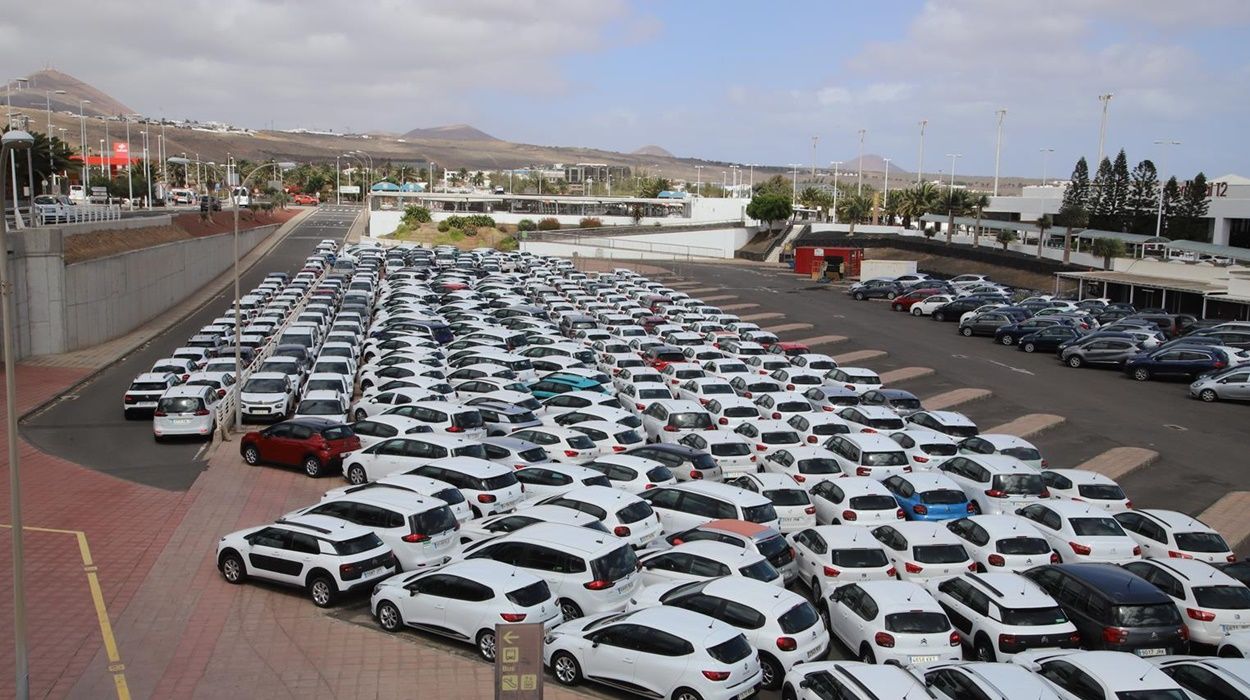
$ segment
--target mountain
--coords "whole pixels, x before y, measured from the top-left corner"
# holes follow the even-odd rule
[[[671,158],[675,157],[672,153],[657,145],[647,145],[631,152],[631,155]]]
[[[472,126],[465,124],[455,124],[428,128],[417,128],[403,134],[401,138],[408,140],[431,139],[451,141],[496,141],[500,140]]]
[[[883,157],[875,154],[864,154],[863,159],[863,172],[869,172],[884,173],[886,170],[886,164]],[[842,164],[839,169],[842,173],[857,171],[858,155],[841,160]],[[890,162],[889,169],[891,174],[904,174],[910,172]]]
[[[134,110],[102,91],[70,75],[49,68],[34,73],[26,77],[24,82],[11,82],[5,87],[11,91],[12,106],[43,110],[47,108],[48,92],[64,91],[64,94],[50,94],[51,108],[55,111],[67,110],[78,113],[80,100],[91,100],[81,108],[84,114],[96,116],[110,116],[133,114]]]

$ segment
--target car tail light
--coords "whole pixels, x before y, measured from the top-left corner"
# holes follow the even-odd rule
[[[1060,563],[1060,558],[1057,552],[1052,551],[1050,555],[1050,564],[1056,564]]]
[[[617,453],[625,452],[627,448],[625,446],[619,445],[614,445],[613,447],[613,451]]]
[[[753,454],[749,456],[749,461],[753,462],[753,463],[758,461],[758,456]]]
[[[867,427],[860,429],[861,434],[862,433],[869,434],[874,434],[878,432],[875,429]]]
[[[856,476],[871,476],[871,468],[861,466],[856,468]]]
[[[402,537],[402,541],[410,543],[418,543],[427,541],[430,539],[428,535],[420,533],[410,533]]]
[[[211,412],[206,409],[202,408],[195,411],[193,415],[198,416],[207,416]]]
[[[756,444],[756,450],[761,452],[767,450],[767,446],[763,444]]]
[[[825,565],[827,566],[823,566],[823,572],[825,576],[830,577],[837,577],[840,575],[841,571],[833,567]]]
[[[630,528],[626,526],[617,525],[613,531],[615,536],[622,537],[626,537],[630,536],[631,532]]]
[[[695,480],[699,480],[704,478],[703,473],[696,469],[692,469],[690,472],[690,479]]]
[[[516,469],[521,469],[527,466],[528,465],[522,464],[518,464],[514,465],[515,470]]]
[[[744,398],[752,399],[752,392],[748,391],[744,392]]]
[[[583,584],[586,589],[598,591],[599,590],[604,590],[614,586],[615,582],[603,579],[597,579]]]
[[[926,457],[917,455],[913,456],[913,460],[919,463],[926,463],[930,460]]]
[[[166,417],[167,413],[164,411],[158,409],[154,412],[154,416],[157,417]]]
[[[1237,561],[1237,556],[1234,554],[1229,553],[1226,558],[1227,562],[1232,563],[1236,561]]]
[[[575,450],[564,450],[565,457],[575,457],[579,455],[579,452]]]
[[[674,426],[670,425],[667,425],[663,426],[663,431],[668,432],[678,432],[678,428]]]
[[[639,410],[644,410],[646,406],[640,403],[635,403],[636,409]]]
[[[1214,621],[1216,616],[1215,613],[1199,609],[1191,608],[1187,608],[1186,612],[1189,618],[1200,621],[1207,622]]]
[[[1188,641],[1190,637],[1188,627],[1183,625],[1178,628],[1178,633],[1182,640]]]
[[[823,405],[825,406],[822,406],[823,411],[828,412],[833,412],[833,407],[828,405]]]
[[[189,378],[190,374],[183,374],[181,380],[182,382],[186,382]]]
[[[844,510],[842,513],[842,520],[847,521],[857,521],[857,513],[852,510]]]
[[[914,514],[921,515],[928,515],[928,510],[926,506],[922,504],[916,504],[911,507]]]
[[[340,577],[344,579],[353,579],[359,577],[360,573],[360,566],[357,564],[343,564],[339,566],[340,573]]]
[[[954,647],[959,646],[961,642],[961,638],[959,632],[955,631],[951,631],[949,638],[950,646]]]
[[[217,394],[219,398],[224,397],[226,393],[226,389],[218,389]]]
[[[900,520],[905,519],[905,511],[901,508],[896,508],[896,519]]]
[[[1142,550],[1140,546],[1134,546],[1132,552],[1134,556],[1141,556]]]
[[[772,413],[772,417],[775,421],[776,420],[781,418],[781,414],[778,412],[774,412]]]
[[[1133,503],[1131,499],[1126,499],[1125,503],[1125,507],[1128,509],[1132,509],[1133,507]]]
[[[1226,365],[1223,361],[1216,361],[1213,365],[1213,367],[1217,369],[1222,368]]]
[[[805,483],[806,477],[801,474],[797,474],[793,476],[796,482],[801,483]],[[814,509],[813,510],[814,513]]]
[[[721,425],[728,425],[728,419],[724,417],[720,417],[717,422]]]
[[[1005,566],[1005,561],[1004,557],[999,554],[990,554],[987,560],[990,565],[993,566],[1000,567]]]
[[[495,495],[491,494],[477,494],[477,501],[480,503],[493,503],[497,500]]]
[[[726,671],[721,671],[703,670],[702,675],[710,681],[726,681],[730,676],[730,672]]]
[[[1168,550],[1168,557],[1172,558],[1193,559],[1192,555],[1187,554],[1183,552],[1172,550]]]
[[[446,428],[446,432],[454,433],[458,433],[463,432],[463,428],[456,426],[450,426]]]
[[[923,572],[923,567],[919,565],[912,562],[905,562],[905,572],[912,574],[917,574]]]
[[[782,636],[777,638],[776,641],[777,648],[781,651],[792,651],[797,649],[797,643],[795,639],[791,637]]]
[[[897,577],[897,569],[892,566],[887,569],[886,574],[889,577]]]
[[[874,640],[877,645],[884,648],[893,648],[895,645],[894,637],[890,634],[886,632],[877,632],[874,636]]]
[[[124,398],[124,403],[128,404],[138,403],[138,398],[134,396],[127,394]]]
[[[1104,627],[1102,631],[1102,638],[1104,642],[1115,644],[1122,644],[1126,642],[1128,638],[1128,630],[1124,628],[1114,627]]]
[[[994,498],[1003,498],[1007,497],[1007,492],[997,489],[989,489],[984,492],[986,496]]]

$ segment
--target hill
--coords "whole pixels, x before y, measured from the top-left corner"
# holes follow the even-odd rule
[[[631,155],[648,156],[671,158],[674,157],[672,153],[661,147],[656,145],[647,145],[631,152]]]
[[[99,116],[110,116],[133,114],[134,110],[102,91],[74,77],[54,69],[45,69],[25,77],[27,82],[10,82],[6,87],[12,90],[12,103],[15,108],[19,106],[34,109],[43,109],[47,107],[48,91],[65,93],[50,95],[52,109],[78,112],[80,100],[90,100],[89,104],[82,105],[84,114]]]
[[[407,132],[400,137],[406,140],[413,140],[428,139],[452,141],[500,141],[500,140],[472,126],[465,124],[456,124],[427,128],[418,128]]]
[[[885,173],[886,169],[886,164],[883,157],[875,154],[864,154],[863,159],[863,172]],[[840,172],[854,171],[857,169],[858,155],[846,158],[841,161]],[[889,170],[892,175],[909,173],[910,172],[898,166],[892,162],[889,165]]]

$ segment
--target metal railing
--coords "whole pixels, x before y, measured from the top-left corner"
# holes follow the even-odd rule
[[[40,226],[50,226],[60,224],[75,224],[117,220],[121,219],[122,209],[120,205],[85,204],[66,207],[60,213],[46,212],[38,212],[37,217]]]

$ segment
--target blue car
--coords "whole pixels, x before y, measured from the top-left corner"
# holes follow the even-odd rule
[[[557,372],[544,376],[539,380],[528,385],[528,389],[537,399],[541,400],[572,391],[590,391],[602,393],[607,393],[606,389],[600,384],[590,379],[575,375]]]
[[[923,521],[942,521],[965,517],[975,513],[975,508],[958,484],[948,477],[942,474],[928,472],[911,473],[913,474],[891,476],[882,483],[890,491],[908,520]]]
[[[1184,377],[1191,380],[1205,373],[1229,367],[1229,359],[1223,351],[1216,348],[1198,345],[1176,345],[1169,347],[1163,347],[1132,357],[1125,361],[1124,370],[1132,378],[1139,381],[1147,381],[1157,376],[1164,377]]]

